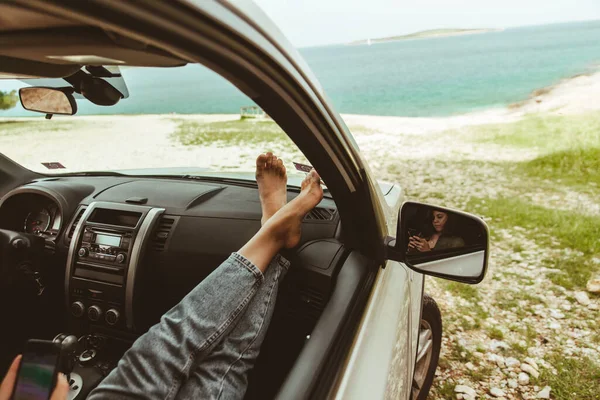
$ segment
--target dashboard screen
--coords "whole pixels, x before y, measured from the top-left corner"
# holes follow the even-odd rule
[[[95,243],[101,245],[105,245],[110,246],[119,247],[121,243],[121,237],[119,236],[96,234]]]

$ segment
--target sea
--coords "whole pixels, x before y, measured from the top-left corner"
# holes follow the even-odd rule
[[[360,45],[336,45],[298,49],[318,79],[335,108],[342,113],[415,117],[429,117],[448,116],[501,107],[527,99],[534,90],[550,86],[576,75],[600,71],[600,20],[514,28],[478,34],[420,39]],[[79,115],[110,114],[154,114],[239,113],[240,107],[254,105],[252,101],[226,80],[203,66],[190,65],[179,68],[123,68],[122,73],[131,96],[110,107],[96,106],[84,100],[78,100]],[[33,116],[19,106],[0,113],[0,117],[21,116]],[[0,91],[27,86],[19,81],[0,81]]]

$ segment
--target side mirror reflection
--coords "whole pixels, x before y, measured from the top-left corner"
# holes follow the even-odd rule
[[[462,212],[446,208],[413,202],[406,202],[401,210],[396,241],[396,252],[403,254],[403,261],[410,267],[418,272],[468,283],[477,283],[482,280],[486,270],[488,254],[488,232],[487,225],[478,217]]]

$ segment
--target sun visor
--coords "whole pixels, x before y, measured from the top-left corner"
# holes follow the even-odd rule
[[[70,64],[63,65],[55,64],[51,64],[9,57],[0,55],[0,79],[17,79],[20,77],[41,77],[60,78],[72,75],[80,69],[82,65]]]
[[[91,27],[74,27],[36,31],[6,32],[0,34],[0,56],[52,65],[64,65],[68,66],[79,65],[115,65],[120,66],[124,65],[150,67],[172,67],[185,65],[186,62],[170,54],[143,43],[135,42],[131,40],[107,33],[100,29]],[[44,75],[32,74],[36,76],[57,77],[58,73]],[[0,66],[0,72],[7,72],[2,62]]]

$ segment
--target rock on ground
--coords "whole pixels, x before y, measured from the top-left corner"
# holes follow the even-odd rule
[[[549,386],[545,386],[537,395],[537,398],[542,399],[550,399],[550,393],[551,389]]]
[[[586,287],[587,291],[593,293],[600,293],[600,277],[596,277],[588,281]]]
[[[468,386],[464,385],[456,385],[455,389],[453,390],[457,393],[461,393],[466,394],[470,396],[475,397],[476,395],[476,391],[472,388]]]

